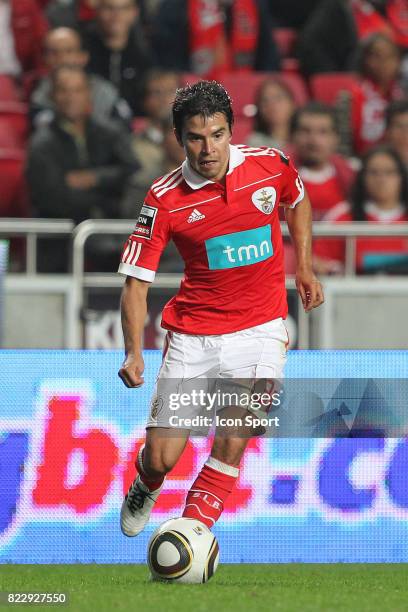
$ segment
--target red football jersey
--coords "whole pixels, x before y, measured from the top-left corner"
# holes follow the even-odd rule
[[[278,204],[294,207],[304,196],[304,189],[298,173],[288,158],[277,149],[231,146],[228,172],[225,185],[207,180],[193,170],[186,160],[181,167],[153,183],[142,208],[134,230],[124,247],[119,272],[150,282],[154,280],[161,253],[169,240],[173,240],[185,263],[185,274],[178,293],[166,305],[163,311],[162,326],[167,329],[189,334],[208,335],[229,333],[252,327],[287,315],[282,238],[278,214]]]

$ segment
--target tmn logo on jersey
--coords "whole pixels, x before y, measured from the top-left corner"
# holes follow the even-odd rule
[[[229,234],[212,238],[205,241],[209,267],[212,270],[226,269],[250,265],[260,262],[272,257],[273,253],[273,248],[271,240],[271,227],[269,225],[258,228]]]
[[[265,214],[269,214],[273,211],[276,201],[277,194],[275,188],[270,186],[267,186],[257,190],[253,193],[251,198],[253,203],[259,210]]]

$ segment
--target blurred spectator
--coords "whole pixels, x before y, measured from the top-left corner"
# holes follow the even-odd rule
[[[154,47],[160,65],[165,68],[181,71],[190,71],[204,78],[216,78],[223,72],[237,70],[278,71],[280,64],[277,49],[272,36],[272,28],[266,0],[163,0],[159,7],[153,30]]]
[[[257,112],[254,119],[254,130],[246,140],[247,144],[251,146],[270,146],[282,149],[286,146],[290,138],[290,128],[291,122],[295,109],[295,102],[293,94],[290,88],[284,83],[276,79],[267,79],[261,85],[256,94],[256,102]]]
[[[292,123],[292,140],[294,159],[311,200],[314,220],[319,220],[331,209],[337,204],[347,198],[354,176],[354,171],[349,161],[336,153],[338,141],[337,122],[334,110],[323,104],[316,102],[311,102],[295,113]]]
[[[40,217],[71,218],[77,223],[88,218],[119,217],[120,202],[128,177],[139,167],[132,152],[128,135],[115,126],[95,121],[91,116],[91,98],[88,77],[80,67],[59,67],[53,74],[52,88],[56,114],[54,121],[50,125],[38,129],[32,139],[28,156],[27,175],[33,203]],[[66,266],[66,253],[54,247],[51,251],[43,250],[43,269],[56,271]]]
[[[35,0],[0,0],[0,74],[9,75],[15,78],[19,78],[28,73],[37,74],[41,67],[42,58],[41,53],[43,40],[48,27],[40,9]]]
[[[52,27],[68,27],[81,29],[83,25],[95,18],[95,10],[98,0],[52,0],[47,4],[46,14],[49,22]]]
[[[78,33],[70,28],[61,27],[50,31],[45,39],[44,48],[44,56],[45,64],[50,72],[63,65],[70,65],[85,68],[89,58],[88,53],[81,48],[81,40]],[[120,98],[116,89],[110,82],[97,75],[90,75],[89,80],[92,102],[92,116],[97,120],[103,122],[110,119],[117,119],[127,124],[131,118],[131,112],[126,102]],[[34,127],[50,122],[54,116],[54,104],[51,89],[51,78],[47,76],[41,80],[31,96],[30,105],[30,114]]]
[[[352,71],[355,67],[359,40],[375,32],[384,32],[391,33],[391,28],[367,0],[323,0],[316,7],[300,33],[297,46],[297,53],[303,74],[307,77],[317,73],[330,72]]]
[[[132,176],[132,187],[133,197],[136,202],[142,202],[150,185],[160,174],[164,174],[170,170],[165,169],[166,163],[166,151],[163,145],[166,131],[168,131],[168,123],[171,118],[171,105],[174,99],[176,90],[180,83],[178,75],[173,72],[157,69],[153,69],[146,78],[143,99],[143,109],[147,119],[146,127],[140,132],[134,135],[132,144],[134,152],[141,165],[140,169]],[[134,213],[129,215],[133,217]]]
[[[352,195],[351,204],[344,202],[328,213],[324,220],[333,222],[356,221],[368,221],[376,223],[396,223],[408,221],[408,177],[406,169],[397,153],[389,147],[382,145],[368,151],[363,159],[362,167],[357,176]],[[356,261],[357,271],[361,273],[395,272],[408,273],[408,236],[397,237],[358,238],[356,245]],[[321,273],[338,272],[344,267],[345,247],[343,240],[320,240],[315,246],[315,268]]]
[[[272,0],[274,1],[269,3],[269,10],[274,23],[278,27],[299,29],[307,20],[318,4],[326,0],[302,0],[302,3],[297,0]]]
[[[385,137],[386,142],[397,152],[408,170],[408,100],[397,101],[390,104],[387,110],[386,117],[386,125],[387,125]]]
[[[88,70],[103,77],[115,85],[122,97],[127,101],[134,115],[142,114],[141,96],[144,76],[152,65],[151,54],[139,22],[139,9],[137,0],[100,0],[96,9],[96,22],[89,25],[84,34],[84,43],[90,55]]]
[[[385,115],[387,106],[391,101],[400,99],[405,95],[398,81],[401,67],[401,57],[400,50],[390,38],[383,34],[374,34],[362,42],[359,70],[362,79],[360,85],[353,94],[352,101],[352,119],[355,151],[360,154],[375,144],[379,143],[383,138],[385,130]]]

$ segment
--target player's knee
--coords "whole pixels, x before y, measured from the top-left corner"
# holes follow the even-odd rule
[[[172,470],[178,458],[174,458],[171,453],[168,452],[158,451],[155,452],[151,452],[146,459],[144,464],[145,470],[149,475],[157,477],[165,475]]]
[[[211,455],[215,458],[222,462],[232,466],[239,467],[241,459],[246,447],[248,440],[235,439],[231,440],[232,439],[215,439]]]

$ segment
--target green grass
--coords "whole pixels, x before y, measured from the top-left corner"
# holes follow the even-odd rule
[[[172,612],[243,611],[326,612],[336,611],[353,612],[397,612],[408,611],[408,565],[396,564],[300,564],[266,565],[221,565],[213,579],[209,583],[202,585],[161,584],[150,582],[147,568],[140,565],[0,565],[0,591],[66,592],[70,603],[63,605],[0,606],[0,610],[44,609],[71,610],[75,612],[123,611],[130,612],[160,611]]]

